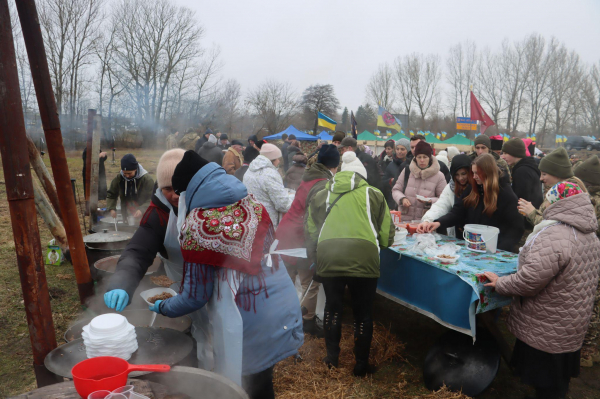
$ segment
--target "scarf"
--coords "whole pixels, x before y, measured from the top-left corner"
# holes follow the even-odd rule
[[[212,209],[196,208],[189,213],[182,226],[179,239],[184,260],[182,287],[187,273],[191,274],[192,284],[205,284],[212,280],[212,275],[207,272],[206,265],[215,267],[215,277],[222,280],[227,279],[226,269],[235,270],[236,281],[227,282],[239,288],[236,302],[247,311],[254,306],[254,299],[265,287],[262,266],[264,254],[268,254],[275,235],[272,223],[267,211],[252,195],[248,196],[231,205]],[[279,266],[275,257],[275,269]],[[197,292],[192,288],[190,292]]]

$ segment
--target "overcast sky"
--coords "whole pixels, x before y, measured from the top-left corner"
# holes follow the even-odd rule
[[[554,35],[569,48],[577,51],[585,63],[600,62],[600,0],[453,0],[414,0],[410,1],[390,0],[300,0],[223,0],[213,1],[177,0],[178,3],[194,10],[198,19],[205,28],[204,44],[218,43],[225,64],[222,74],[225,79],[234,78],[240,82],[244,93],[269,78],[290,82],[299,94],[311,84],[332,84],[342,106],[354,110],[364,102],[366,84],[381,62],[392,62],[397,56],[417,52],[438,54],[445,58],[451,45],[468,40],[474,41],[480,48],[488,46],[495,50],[500,48],[503,39],[520,40],[535,32],[549,38]]]

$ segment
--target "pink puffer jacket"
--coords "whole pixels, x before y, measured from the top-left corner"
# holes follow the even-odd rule
[[[413,159],[409,166],[410,174],[406,189],[404,184],[406,169],[402,171],[397,181],[392,190],[392,195],[394,200],[400,207],[402,214],[402,219],[408,221],[420,219],[428,209],[425,209],[425,205],[421,202],[417,200],[417,194],[432,199],[432,203],[436,202],[447,184],[444,175],[440,170],[438,160],[433,156],[431,166],[426,169],[420,169],[416,163],[416,159]],[[412,205],[408,208],[401,206],[402,199],[406,197]]]
[[[517,273],[499,278],[496,285],[496,291],[500,294],[513,297],[508,324],[509,330],[520,340],[535,348],[548,353],[564,353],[577,351],[581,348],[591,315],[599,275],[600,243],[595,233],[598,226],[593,207],[588,194],[583,193],[557,201],[544,211],[544,220],[554,220],[561,223],[544,228],[522,248],[519,258],[519,267]]]

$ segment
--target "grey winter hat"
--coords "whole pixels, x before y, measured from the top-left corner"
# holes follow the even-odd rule
[[[341,141],[340,146],[341,147],[346,147],[351,146],[349,147],[357,148],[358,142],[357,144],[357,140],[352,137],[346,137]]]
[[[208,139],[208,142],[215,144],[217,143],[217,138],[212,134],[211,134]]]
[[[474,142],[474,146],[478,145],[479,144],[485,145],[488,149],[491,149],[491,142],[490,138],[486,135],[485,134],[481,134],[475,138]]]
[[[404,139],[400,139],[395,142],[396,147],[398,146],[402,146],[406,148],[407,152],[410,152],[410,142],[408,139],[402,138]]]

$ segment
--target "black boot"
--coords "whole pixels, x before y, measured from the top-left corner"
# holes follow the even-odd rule
[[[325,333],[324,331],[327,355],[323,360],[326,365],[330,368],[334,367],[337,368],[339,360],[340,348],[339,344],[341,339],[342,327],[340,314],[326,311],[324,315],[324,321]]]
[[[368,361],[370,352],[370,348],[373,334],[373,324],[372,320],[368,320],[362,322],[357,325],[355,321],[354,327],[355,329],[354,333],[355,345],[354,350],[356,362],[353,372],[354,376],[363,377],[368,373],[371,374],[376,371],[375,367],[369,364]]]
[[[305,334],[310,334],[315,336],[318,338],[323,338],[325,335],[323,327],[319,321],[320,321],[316,316],[313,318],[308,320],[306,319],[303,320],[303,330]]]

